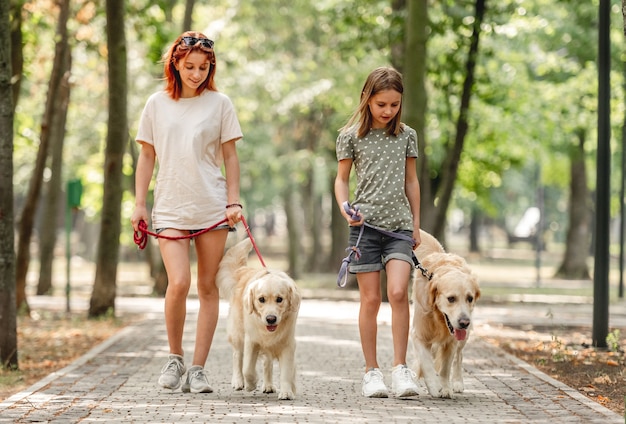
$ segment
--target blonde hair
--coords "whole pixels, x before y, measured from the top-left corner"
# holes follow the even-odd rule
[[[216,68],[215,54],[213,48],[213,41],[209,40],[204,34],[194,31],[187,31],[179,36],[163,56],[162,60],[164,64],[164,78],[166,83],[165,91],[175,100],[180,99],[182,88],[182,83],[179,72],[176,68],[176,63],[185,58],[193,51],[198,51],[206,54],[210,63],[209,74],[196,91],[199,95],[203,90],[217,91],[214,79]],[[208,40],[206,43],[198,42],[190,46],[183,42],[183,37],[191,37],[201,41]]]
[[[345,131],[353,127],[357,127],[357,137],[363,137],[368,133],[372,126],[373,118],[369,106],[369,102],[372,97],[382,91],[389,90],[394,90],[402,95],[403,89],[402,75],[396,70],[390,67],[380,67],[373,70],[368,76],[364,84],[361,94],[359,105],[347,122],[339,131]],[[386,134],[396,136],[403,131],[403,126],[401,122],[402,103],[400,103],[400,107],[397,114],[388,124],[386,128]]]

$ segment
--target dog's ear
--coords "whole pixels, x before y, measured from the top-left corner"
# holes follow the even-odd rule
[[[289,287],[289,311],[292,312],[298,312],[300,307],[301,299],[301,295],[297,286],[293,285]]]
[[[438,291],[437,284],[435,280],[430,280],[429,287],[429,305],[434,308],[438,293]]]
[[[243,302],[245,310],[250,314],[251,314],[256,311],[255,310],[255,289],[254,291],[255,282],[252,282],[246,287],[244,297],[244,302]]]
[[[474,301],[477,301],[480,297],[481,293],[478,281],[478,279],[473,273],[471,276],[472,284],[474,285],[475,291],[475,297]]]

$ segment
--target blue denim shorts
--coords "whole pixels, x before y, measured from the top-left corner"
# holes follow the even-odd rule
[[[409,241],[390,236],[385,235],[378,231],[366,226],[363,229],[363,234],[358,245],[361,255],[358,261],[353,254],[352,259],[348,267],[349,273],[358,273],[379,271],[383,269],[388,261],[392,259],[398,259],[409,263],[413,268],[413,247]],[[352,226],[350,230],[349,242],[351,247],[356,245],[361,230],[361,226]],[[401,230],[397,233],[412,237],[413,231]]]

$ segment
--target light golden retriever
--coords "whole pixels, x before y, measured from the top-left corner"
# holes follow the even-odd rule
[[[257,386],[257,372],[256,367],[259,356],[263,356],[263,393],[272,393],[276,392],[273,382],[273,360],[278,359],[280,374],[280,385],[278,398],[282,400],[294,399],[296,391],[295,334],[296,322],[301,300],[300,292],[294,281],[284,272],[272,270],[251,268],[247,264],[248,255],[252,247],[251,239],[246,238],[236,244],[226,252],[220,264],[216,281],[221,296],[230,302],[227,325],[228,339],[233,348],[233,362],[232,387],[236,390],[254,391]]]
[[[419,377],[423,377],[429,393],[434,397],[451,398],[453,393],[462,393],[464,389],[462,362],[463,356],[462,352],[470,334],[472,313],[477,300],[480,296],[478,281],[464,259],[456,254],[446,253],[440,243],[431,234],[421,231],[421,243],[414,252],[427,273],[426,277],[420,270],[416,268],[413,283],[413,305],[414,311],[411,329],[411,341],[417,358],[413,369]]]

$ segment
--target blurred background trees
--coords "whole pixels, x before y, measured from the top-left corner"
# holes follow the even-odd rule
[[[117,261],[149,261],[157,293],[163,294],[165,284],[156,249],[136,250],[129,221],[133,206],[134,134],[146,98],[162,87],[160,55],[183,29],[195,28],[216,41],[217,87],[233,99],[245,134],[238,146],[242,168],[242,198],[246,215],[263,252],[284,254],[294,279],[305,273],[335,273],[345,253],[347,228],[337,209],[332,191],[336,162],[334,149],[337,132],[357,105],[363,81],[372,68],[389,64],[403,71],[406,87],[404,120],[419,132],[422,227],[444,241],[451,234],[463,234],[470,250],[478,253],[497,242],[529,241],[542,249],[556,248],[564,255],[558,274],[565,278],[587,278],[591,249],[595,158],[597,91],[597,2],[538,0],[446,0],[431,2],[424,0],[331,0],[312,2],[304,0],[195,1],[147,0],[120,2],[10,0],[15,114],[13,163],[15,225],[23,260],[18,262],[18,306],[27,309],[25,283],[31,255],[41,263],[38,294],[51,290],[47,265],[52,257],[62,255],[66,181],[79,178],[84,186],[80,211],[72,222],[72,254],[97,264],[91,312],[96,316],[114,308]],[[614,134],[620,134],[624,111],[622,56],[623,44],[621,7],[615,2],[613,35],[612,116]],[[612,215],[619,230],[621,172],[614,172]],[[58,150],[45,146],[51,120],[50,113],[55,117]],[[613,166],[619,170],[621,146],[616,137],[612,144]],[[65,57],[58,51],[66,35]],[[120,12],[112,22],[109,6]],[[39,192],[28,188],[40,183]]]

